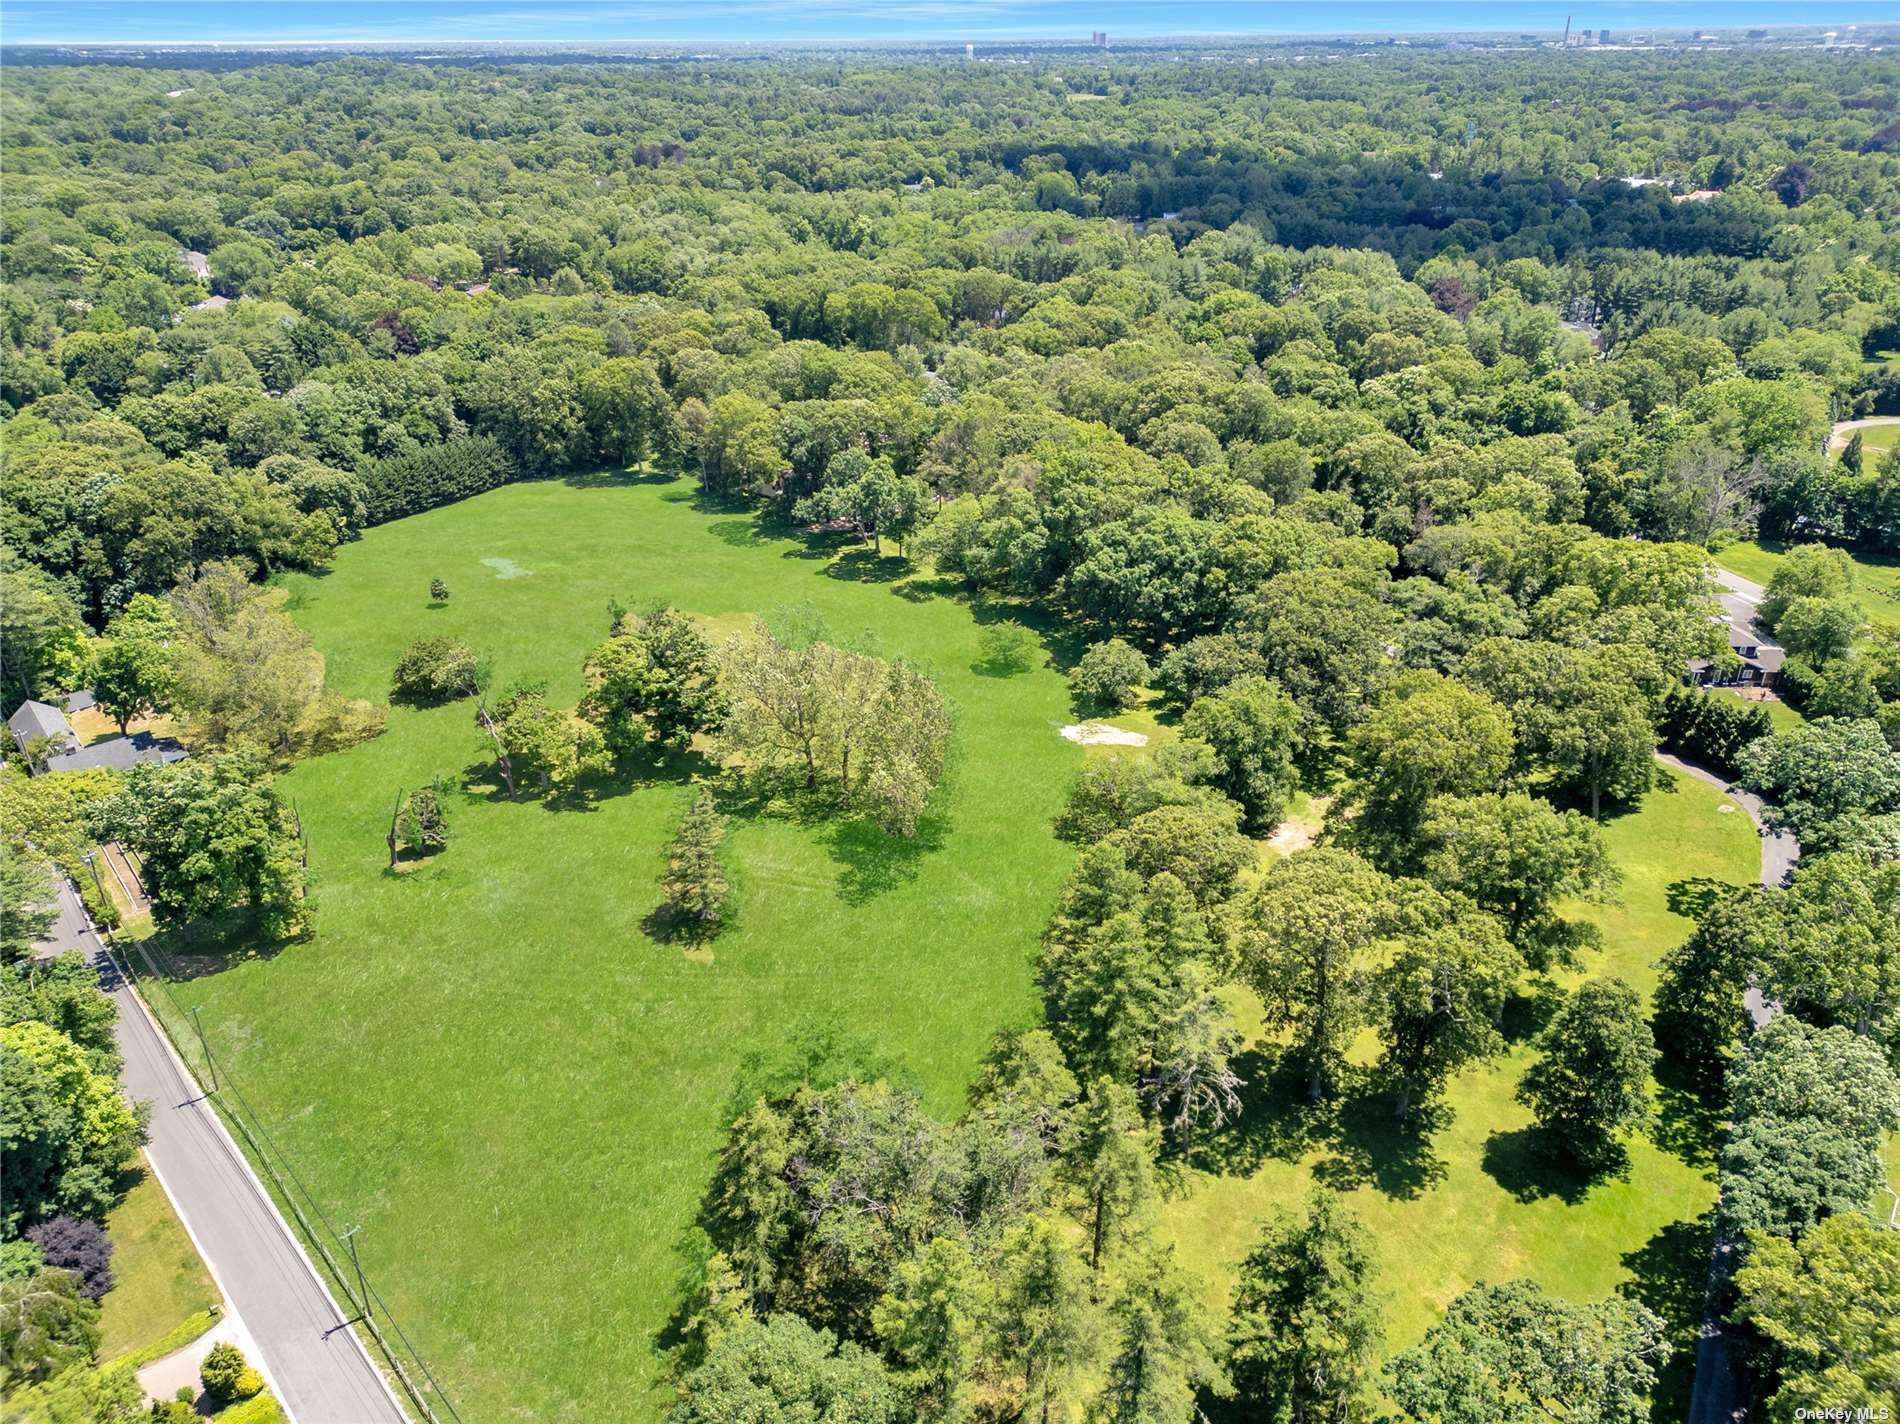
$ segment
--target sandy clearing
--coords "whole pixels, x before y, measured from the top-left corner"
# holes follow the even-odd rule
[[[1100,722],[1079,723],[1060,727],[1060,733],[1064,738],[1085,746],[1104,745],[1138,747],[1148,745],[1149,737],[1145,734],[1127,730]]]

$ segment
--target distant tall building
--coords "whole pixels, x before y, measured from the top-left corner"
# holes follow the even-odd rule
[[[972,59],[974,54],[974,48],[973,43],[966,43],[964,47],[966,59]]]
[[[1096,31],[1091,33],[1091,44],[1096,47],[1105,48],[1108,46],[1108,36],[1106,32]]]

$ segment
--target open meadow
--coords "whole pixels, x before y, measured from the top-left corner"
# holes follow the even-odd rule
[[[1854,562],[1857,580],[1853,595],[1871,623],[1879,627],[1900,628],[1900,560],[1856,550],[1846,551]],[[1726,545],[1713,555],[1715,562],[1722,567],[1765,586],[1783,557],[1787,546],[1777,541],[1739,541]]]
[[[830,1035],[910,1076],[935,1112],[952,1115],[994,1030],[1034,1014],[1031,956],[1072,855],[1048,829],[1082,751],[1056,734],[1068,711],[1064,682],[1046,667],[1003,679],[974,671],[979,626],[962,602],[879,577],[889,566],[760,535],[751,516],[700,513],[690,484],[606,480],[520,485],[379,529],[342,550],[330,575],[290,580],[295,611],[328,656],[330,681],[347,694],[383,699],[399,651],[421,634],[452,634],[494,654],[497,678],[546,677],[557,700],[578,696],[583,656],[606,633],[609,602],[665,601],[733,627],[745,613],[809,603],[841,638],[862,636],[931,667],[955,707],[957,727],[948,781],[915,841],[895,841],[865,827],[736,815],[727,850],[737,919],[706,964],[642,932],[694,758],[679,759],[575,807],[494,798],[469,704],[393,709],[388,732],[368,745],[302,765],[282,783],[307,828],[318,909],[315,939],[263,958],[183,960],[209,972],[177,988],[183,1003],[200,1005],[207,1036],[329,1210],[363,1226],[365,1265],[471,1416],[590,1420],[653,1416],[654,1340],[675,1300],[679,1239],[691,1225],[736,1093],[795,1054],[798,1040]],[[383,838],[396,789],[471,769],[478,791],[451,799],[451,846],[426,866],[392,877]],[[441,576],[452,590],[446,607],[430,608],[429,580]]]

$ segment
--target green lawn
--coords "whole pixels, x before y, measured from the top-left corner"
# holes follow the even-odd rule
[[[107,1361],[157,1342],[186,1320],[218,1303],[219,1296],[208,1272],[159,1183],[149,1171],[141,1170],[135,1185],[109,1214],[105,1223],[114,1247],[112,1262],[115,1284],[100,1301],[102,1339],[97,1358]]]
[[[1896,439],[1900,439],[1900,417],[1889,422],[1860,428],[1857,432],[1862,438],[1864,457],[1873,458],[1884,454],[1893,447]]]
[[[1274,1047],[1262,1044],[1249,1090],[1250,1124],[1237,1134],[1228,1158],[1187,1174],[1183,1192],[1168,1208],[1168,1231],[1182,1257],[1209,1281],[1211,1300],[1224,1303],[1235,1266],[1274,1207],[1298,1205],[1316,1179],[1345,1190],[1380,1243],[1391,1347],[1413,1344],[1450,1300],[1474,1282],[1529,1275],[1561,1295],[1584,1301],[1627,1287],[1669,1318],[1678,1340],[1691,1350],[1708,1247],[1703,1216],[1713,1204],[1710,1122],[1679,1096],[1665,1093],[1651,1133],[1634,1142],[1627,1176],[1586,1186],[1544,1165],[1530,1150],[1529,1113],[1510,1096],[1532,1055],[1520,1032],[1508,1057],[1457,1078],[1439,1122],[1419,1137],[1394,1130],[1388,1099],[1366,1092],[1320,1114],[1306,1105],[1294,1080],[1272,1080]],[[1757,837],[1748,818],[1720,793],[1688,777],[1671,772],[1638,812],[1611,819],[1605,829],[1624,878],[1621,904],[1587,909],[1604,931],[1606,945],[1563,983],[1612,972],[1650,993],[1656,984],[1655,960],[1692,928],[1682,914],[1700,882],[1752,883],[1759,871]],[[1678,1368],[1668,1378],[1658,1417],[1681,1418],[1688,1375]],[[1369,1063],[1376,1052],[1368,1038],[1356,1056]]]
[[[1773,732],[1785,732],[1806,724],[1806,719],[1799,711],[1778,698],[1742,699],[1740,689],[1729,687],[1715,689],[1717,694],[1744,700],[1748,706],[1760,706],[1767,711]]]
[[[362,1223],[364,1265],[470,1418],[649,1419],[659,1411],[653,1343],[675,1298],[678,1241],[693,1221],[733,1095],[755,1056],[777,1065],[802,1029],[837,1030],[912,1075],[934,1111],[952,1115],[995,1028],[1032,1018],[1035,944],[1073,856],[1048,830],[1083,753],[1056,733],[1071,718],[1064,682],[1052,667],[1001,679],[974,671],[979,627],[970,609],[935,585],[884,581],[900,567],[762,535],[751,516],[700,512],[686,484],[605,481],[519,485],[376,530],[341,551],[331,574],[290,580],[295,612],[327,655],[334,687],[381,700],[400,649],[420,634],[453,634],[495,654],[498,678],[544,676],[562,701],[579,695],[581,659],[606,630],[609,600],[663,601],[734,625],[742,613],[810,602],[841,637],[861,635],[933,667],[958,716],[949,781],[914,843],[830,825],[738,818],[727,844],[738,919],[706,964],[644,935],[664,850],[686,796],[676,769],[569,810],[472,794],[453,798],[451,847],[420,871],[388,876],[383,836],[395,791],[482,761],[468,706],[393,710],[387,734],[363,747],[302,765],[283,782],[309,833],[319,929],[311,942],[232,963],[207,953],[178,994],[336,1220]],[[452,589],[447,607],[430,609],[427,584],[440,575]]]
[[[1900,559],[1849,551],[1857,571],[1856,596],[1868,618],[1878,623],[1900,627]],[[1788,546],[1774,541],[1744,541],[1727,545],[1713,556],[1716,564],[1765,586]]]

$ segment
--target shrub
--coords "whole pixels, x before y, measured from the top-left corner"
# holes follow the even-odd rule
[[[1036,636],[1021,624],[1011,620],[990,625],[980,634],[978,667],[993,674],[1011,675],[1025,671],[1035,665],[1040,646]]]
[[[81,1293],[93,1301],[98,1301],[115,1282],[109,1265],[114,1245],[98,1223],[61,1215],[30,1227],[25,1234],[42,1251],[45,1266],[69,1271],[79,1277]]]
[[[224,1341],[211,1347],[201,1364],[200,1377],[205,1392],[217,1403],[226,1404],[243,1397],[237,1393],[246,1373],[253,1373],[236,1345]]]
[[[431,785],[419,788],[408,795],[401,818],[403,842],[414,852],[425,853],[440,851],[446,847],[448,836],[447,822],[436,787]]]
[[[1078,707],[1120,710],[1127,706],[1136,687],[1145,683],[1152,674],[1149,664],[1139,651],[1123,639],[1114,638],[1091,646],[1069,674],[1071,692]]]
[[[246,1400],[256,1396],[264,1389],[264,1381],[262,1375],[256,1368],[246,1365],[238,1374],[233,1391],[234,1398],[238,1400]]]
[[[393,677],[392,698],[421,702],[439,702],[470,695],[475,691],[479,672],[478,660],[473,650],[459,641],[437,637],[419,639],[409,645],[397,663]]]
[[[430,598],[436,603],[446,603],[450,596],[450,591],[446,581],[438,577],[431,580],[429,591]]]

